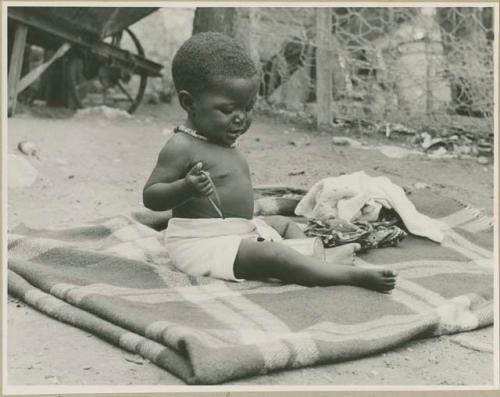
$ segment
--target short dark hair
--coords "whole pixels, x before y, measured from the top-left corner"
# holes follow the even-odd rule
[[[258,70],[245,48],[236,40],[224,34],[212,32],[207,32],[194,35],[183,44],[176,53],[172,62],[172,75],[176,91],[185,90],[193,94],[197,94],[207,87],[211,78],[218,76],[242,78],[251,78],[258,75]]]

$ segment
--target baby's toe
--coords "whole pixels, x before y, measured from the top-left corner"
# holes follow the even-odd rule
[[[391,279],[387,279],[386,282],[387,284],[391,285],[395,285],[396,283],[396,279],[394,278],[389,278]]]
[[[397,275],[398,274],[394,271],[389,269],[385,269],[381,271],[381,273],[384,277],[389,278],[395,278]]]
[[[383,291],[388,292],[394,289],[395,287],[395,285],[393,284],[385,284],[383,288]]]

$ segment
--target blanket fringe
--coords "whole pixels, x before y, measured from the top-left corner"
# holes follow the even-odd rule
[[[493,217],[486,215],[484,210],[473,207],[469,205],[466,205],[465,208],[473,215],[474,219],[484,221],[486,225],[490,227],[494,227],[494,221]]]

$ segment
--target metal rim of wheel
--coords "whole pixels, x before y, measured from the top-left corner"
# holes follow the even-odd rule
[[[97,82],[102,90],[102,101],[101,105],[109,105],[105,102],[108,100],[107,93],[110,88],[117,89],[124,95],[122,102],[128,102],[129,106],[122,105],[127,112],[131,114],[135,111],[140,104],[144,96],[147,82],[147,76],[145,72],[139,73],[128,76],[132,79],[135,75],[139,80],[135,95],[127,90],[123,76],[118,77],[114,75],[110,78],[109,87],[106,86],[106,73],[110,74],[110,70],[117,74],[117,69],[112,69],[107,65],[100,65],[95,75],[89,79],[85,78],[84,67],[85,62],[82,55],[75,55],[69,58],[68,65],[68,85],[69,95],[74,105],[80,109],[87,107],[86,98],[88,96],[89,86]],[[111,36],[111,45],[120,46],[122,33],[126,32],[134,45],[137,55],[144,57],[144,49],[135,34],[130,29],[126,28],[121,32]],[[118,102],[115,97],[113,104],[109,107],[121,108],[120,105],[114,106]]]

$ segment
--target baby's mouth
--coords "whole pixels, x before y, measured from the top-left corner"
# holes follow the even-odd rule
[[[235,140],[236,139],[241,135],[242,131],[240,130],[238,131],[229,131],[227,134],[227,136],[231,139]]]

